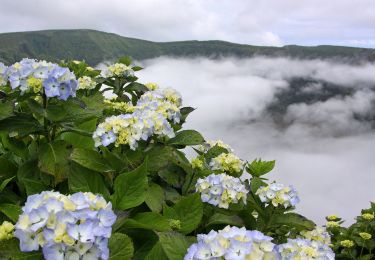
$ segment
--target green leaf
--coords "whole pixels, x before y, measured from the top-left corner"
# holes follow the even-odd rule
[[[136,169],[130,172],[120,174],[115,180],[114,185],[114,193],[112,197],[112,200],[116,208],[123,210],[135,207],[141,204],[145,201],[148,184],[147,174],[148,172],[147,160],[145,160],[143,164]]]
[[[158,146],[154,146],[151,150],[146,153],[149,159],[148,162],[148,166],[150,171],[157,171],[167,166],[172,157],[172,153],[173,149],[171,147],[156,145]]]
[[[159,184],[151,183],[148,188],[146,195],[145,200],[146,205],[154,212],[161,212],[163,204],[165,200],[165,196],[163,188],[158,185]]]
[[[175,232],[166,232],[164,233],[160,233],[158,234],[161,246],[166,255],[167,255],[168,259],[172,260],[183,259],[186,254],[189,247],[191,243],[185,236],[179,233]]]
[[[246,167],[246,171],[253,176],[257,176],[258,177],[268,173],[269,172],[274,168],[275,164],[275,160],[271,161],[263,161],[260,159],[255,159],[253,162]]]
[[[4,102],[4,103],[0,101],[0,120],[7,118],[13,115],[13,103],[11,102]]]
[[[155,212],[142,212],[144,213],[139,213],[133,217],[128,219],[124,222],[123,227],[128,228],[138,228],[151,230],[160,231],[171,231],[171,228],[169,224],[168,218],[165,217]]]
[[[181,121],[182,123],[185,122],[186,119],[189,114],[195,110],[195,108],[189,107],[183,107],[180,109],[181,117]]]
[[[4,180],[8,178],[10,178],[15,175],[17,171],[17,167],[9,160],[3,156],[1,156],[0,159],[0,180]]]
[[[178,132],[175,137],[169,140],[168,139],[168,144],[173,145],[182,145],[186,146],[197,145],[201,144],[205,141],[202,135],[198,132],[194,130],[184,130],[179,132]]]
[[[274,226],[282,225],[286,225],[292,227],[294,227],[300,230],[311,230],[315,227],[315,223],[312,221],[303,216],[296,213],[289,212],[284,214],[274,215],[271,219],[269,225]]]
[[[18,219],[20,214],[21,214],[21,210],[20,206],[12,204],[0,204],[0,212],[2,212],[4,214],[15,223]]]
[[[62,139],[71,144],[76,148],[89,149],[93,149],[94,147],[94,141],[92,137],[93,136],[84,136],[84,135],[73,132],[66,132],[61,135],[61,139]],[[85,131],[92,132],[96,129],[96,127],[97,119],[92,119],[77,126],[77,128]]]
[[[120,233],[115,233],[110,236],[109,243],[108,243],[110,254],[109,260],[131,260],[134,252],[134,249],[133,244],[131,240],[127,235]]]
[[[43,128],[40,124],[35,118],[28,114],[22,113],[18,113],[18,114],[8,117],[4,119],[0,120],[0,131],[11,132],[16,132],[21,136],[25,136],[29,134],[39,132],[43,130]]]
[[[184,234],[188,234],[197,228],[200,223],[203,216],[203,204],[200,197],[200,194],[196,193],[190,195],[186,197],[182,197],[173,207],[169,207],[165,206],[163,211],[163,215],[171,219],[176,219],[181,221],[181,227],[178,231]]]
[[[183,170],[183,169],[175,165],[171,164],[167,167],[163,169],[158,172],[159,177],[165,181],[167,183],[172,186],[176,188],[180,188],[183,185],[185,178],[186,173]]]
[[[267,185],[263,180],[258,177],[253,177],[252,179],[251,177],[250,184],[250,188],[253,194],[255,194],[258,189],[262,186],[267,186]]]
[[[210,217],[207,223],[207,226],[214,225],[225,225],[238,226],[240,227],[244,225],[244,223],[242,219],[236,215],[228,215],[220,213],[216,213]]]
[[[224,148],[217,145],[215,145],[215,146],[209,149],[205,155],[205,157],[207,160],[211,160],[211,159],[216,157],[223,153],[228,153],[228,150]]]
[[[37,251],[38,252],[32,251],[34,252],[21,252],[19,248],[19,240],[15,238],[13,238],[13,239],[1,241],[0,246],[0,259],[9,260],[43,260],[44,258],[41,252]]]
[[[1,142],[4,148],[5,148],[19,157],[25,160],[27,160],[29,155],[27,150],[27,146],[21,141],[14,138],[9,137],[8,133],[1,133],[0,136],[1,138]]]
[[[37,165],[37,161],[35,160],[33,161],[29,161],[20,166],[17,173],[17,177],[19,181],[24,187],[26,190],[27,195],[30,195],[42,192],[42,191],[50,189],[48,187],[43,181],[41,177],[41,173]]]
[[[158,242],[154,244],[154,245],[151,249],[151,250],[147,252],[147,254],[142,255],[141,259],[140,257],[139,257],[135,259],[144,260],[169,260],[162,247],[160,242]]]
[[[1,183],[0,188],[0,194],[8,184],[9,183],[17,176],[13,176],[13,177],[6,179]]]
[[[134,83],[131,83],[124,88],[125,91],[130,92],[134,92],[132,91],[139,92],[144,92],[148,91],[148,88],[144,85],[136,82],[132,82]]]
[[[139,71],[143,69],[143,68],[139,66],[136,66],[132,67],[132,70],[135,71]]]
[[[113,170],[98,152],[94,150],[88,150],[79,148],[75,148],[77,149],[74,149],[70,156],[70,159],[75,162],[89,169],[99,172],[107,172]]]
[[[122,157],[124,157],[124,154],[118,154],[114,152],[109,151],[108,148],[104,147],[99,148],[102,152],[104,160],[106,161],[108,165],[117,172],[122,172],[126,166],[126,163]]]
[[[102,176],[98,172],[90,170],[79,165],[75,163],[72,163],[71,166],[68,177],[68,182],[69,188],[71,192],[91,192],[95,194],[102,194],[105,198],[109,198],[109,193]]]
[[[46,143],[41,146],[39,152],[39,168],[44,172],[54,176],[56,184],[62,182],[67,176],[69,169],[69,161],[68,159],[71,152],[70,145],[65,142],[66,141],[58,140],[51,143]]]

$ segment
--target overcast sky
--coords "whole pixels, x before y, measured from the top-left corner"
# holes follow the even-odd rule
[[[0,0],[0,32],[7,32],[52,29],[76,29],[87,28],[116,33],[125,36],[157,41],[198,40],[205,40],[216,39],[256,45],[273,45],[277,46],[290,44],[309,45],[327,44],[370,47],[375,48],[375,0],[369,0],[260,0],[111,0],[13,0]]]

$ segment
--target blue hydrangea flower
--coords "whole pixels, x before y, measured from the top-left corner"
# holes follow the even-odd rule
[[[291,206],[295,206],[300,200],[296,191],[293,186],[284,186],[283,184],[277,183],[273,183],[266,186],[267,187],[262,186],[256,191],[256,195],[258,195],[261,201],[267,204],[271,203],[272,205],[276,207],[280,205],[282,205],[286,208]]]
[[[40,93],[43,87],[47,97],[56,97],[62,100],[67,100],[70,96],[74,97],[76,93],[78,82],[74,74],[68,68],[64,68],[52,63],[30,59],[24,59],[19,62],[15,63],[6,69],[6,75],[2,77],[2,69],[0,64],[0,86],[1,84],[1,79],[7,79],[9,82],[12,89],[20,89],[22,94],[28,92]]]
[[[272,238],[258,231],[250,231],[242,228],[226,226],[223,230],[215,231],[211,231],[207,234],[199,234],[197,237],[197,242],[189,247],[183,260],[197,260],[206,259],[210,260],[223,259],[259,259],[278,260],[279,256],[276,250],[276,246],[271,242]]]
[[[248,192],[245,186],[240,179],[230,176],[226,174],[212,174],[206,177],[197,179],[196,187],[196,191],[201,193],[201,197],[202,201],[213,205],[222,208],[228,208],[231,203],[238,203],[241,199],[245,204]]]
[[[112,226],[116,220],[116,215],[113,213],[111,203],[107,203],[102,197],[91,193],[84,193],[80,192],[72,195],[66,196],[56,192],[51,192],[47,191],[42,193],[29,196],[22,210],[23,211],[18,220],[15,226],[14,236],[20,240],[20,249],[25,252],[38,250],[42,247],[43,254],[46,260],[65,259],[109,259],[108,239],[112,231]]]
[[[181,117],[179,106],[176,105],[175,101],[180,105],[180,100],[178,97],[177,92],[169,93],[169,100],[162,92],[154,91],[150,91],[142,95],[136,105],[132,109],[132,113],[115,116],[107,117],[103,123],[99,124],[93,135],[95,146],[107,146],[111,144],[115,144],[115,146],[124,145],[129,145],[131,149],[135,150],[138,146],[138,142],[142,140],[146,141],[152,136],[165,136],[171,138],[175,136],[174,130],[171,125],[171,122],[178,123]]]

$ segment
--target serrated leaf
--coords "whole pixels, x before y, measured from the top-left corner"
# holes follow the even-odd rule
[[[37,165],[37,161],[35,159],[34,161],[30,161],[26,162],[20,166],[17,172],[17,177],[19,181],[23,186],[26,190],[27,195],[30,195],[35,194],[48,189],[48,187],[42,180],[40,171]]]
[[[0,212],[2,212],[4,214],[15,223],[18,219],[20,214],[21,214],[21,207],[17,205],[11,204],[0,204]]]
[[[253,176],[255,176],[259,177],[266,174],[271,171],[274,168],[275,164],[275,160],[271,161],[263,161],[260,159],[255,159],[253,162],[246,167],[246,171]]]
[[[147,175],[148,171],[147,160],[145,160],[143,164],[136,169],[130,172],[120,174],[115,180],[114,185],[114,193],[112,197],[112,200],[116,208],[123,210],[138,206],[144,202],[146,197],[146,193],[148,186],[148,182]]]
[[[42,171],[53,176],[56,184],[62,182],[67,176],[69,169],[69,161],[68,159],[71,152],[70,145],[65,142],[66,141],[58,140],[53,142],[44,144],[40,147],[39,154],[39,163],[38,165],[41,171]]]
[[[110,254],[109,259],[110,260],[131,260],[134,252],[134,248],[133,244],[131,240],[127,235],[120,233],[113,233],[110,238],[108,245]]]
[[[103,158],[97,151],[78,148],[77,148],[75,149],[74,149],[70,156],[70,159],[75,162],[89,169],[99,172],[105,172],[113,170],[107,163]]]
[[[227,215],[220,213],[216,213],[210,217],[206,225],[208,226],[213,225],[225,225],[238,226],[240,227],[244,225],[244,223],[242,219],[239,216],[235,215]]]
[[[182,259],[183,259],[191,243],[185,236],[179,233],[175,232],[163,232],[165,233],[160,233],[158,234],[160,243],[163,250],[169,260]]]
[[[183,197],[172,207],[165,207],[163,211],[163,215],[171,219],[176,219],[181,221],[181,227],[178,231],[184,234],[188,234],[197,228],[200,223],[203,216],[203,204],[200,197],[200,194],[196,193],[185,197]]]
[[[276,215],[273,216],[269,225],[275,226],[280,225],[285,225],[297,228],[297,229],[304,230],[304,229],[311,230],[315,227],[315,223],[312,221],[303,216],[296,213],[290,212],[288,213]]]
[[[163,204],[165,200],[165,196],[163,188],[158,185],[159,184],[151,183],[148,188],[146,195],[145,200],[146,205],[154,212],[161,212]]]
[[[123,227],[128,228],[138,228],[151,230],[158,231],[171,231],[171,228],[169,224],[168,218],[165,217],[155,212],[144,212],[138,214],[131,218],[126,219],[126,220],[123,225]]]
[[[72,192],[91,192],[95,194],[102,194],[105,198],[109,198],[109,192],[105,184],[102,176],[98,172],[90,170],[79,165],[75,163],[72,163],[70,169],[68,176],[68,180],[69,190]]]
[[[171,145],[180,145],[189,146],[202,144],[205,141],[202,135],[198,132],[194,130],[185,130],[178,132],[175,137],[169,140],[168,139],[168,144]]]

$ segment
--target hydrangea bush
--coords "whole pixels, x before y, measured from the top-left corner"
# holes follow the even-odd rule
[[[136,73],[141,67],[133,66],[129,58],[123,58],[99,71],[80,61],[62,62],[58,64],[30,59],[24,59],[8,66],[0,64],[0,259],[234,259],[332,259],[336,257],[344,259],[373,259],[374,209],[366,210],[351,228],[341,228],[342,220],[330,215],[326,227],[317,227],[311,220],[294,212],[299,199],[297,191],[292,187],[268,180],[267,175],[274,168],[275,162],[256,159],[250,162],[239,158],[231,147],[220,140],[214,141],[207,140],[197,131],[184,129],[183,125],[194,108],[183,105],[181,94],[172,89],[160,87],[154,83],[139,83]],[[197,154],[189,159],[186,154],[189,149]]]

